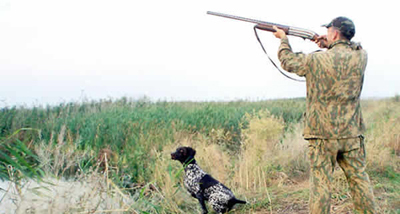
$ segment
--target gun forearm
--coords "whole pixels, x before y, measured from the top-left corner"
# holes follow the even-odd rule
[[[304,39],[308,39],[312,41],[316,41],[319,36],[315,32],[305,29],[294,27],[279,25],[281,26],[277,26],[278,28],[282,30],[288,35],[299,37]],[[255,26],[258,29],[271,32],[277,32],[275,31],[277,30],[273,29],[273,26],[261,24],[259,24]]]
[[[255,27],[258,29],[271,32],[276,32],[276,30],[272,27],[276,25],[273,25],[257,24]],[[288,26],[284,26],[280,25],[276,27],[282,30],[287,34],[289,34],[289,28]]]

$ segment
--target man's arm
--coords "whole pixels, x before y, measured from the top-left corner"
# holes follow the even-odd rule
[[[293,53],[292,49],[289,43],[286,33],[282,30],[274,26],[274,29],[277,31],[273,33],[275,37],[281,40],[281,44],[278,51],[278,57],[281,63],[282,68],[287,71],[290,72],[295,73],[300,76],[305,76],[309,69],[309,61],[311,56],[301,53]]]

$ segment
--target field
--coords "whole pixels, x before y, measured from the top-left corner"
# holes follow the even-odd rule
[[[238,198],[246,200],[248,204],[237,207],[229,213],[307,213],[309,165],[307,158],[307,142],[302,139],[302,122],[305,105],[305,99],[270,100],[253,102],[245,101],[223,102],[152,102],[145,98],[138,100],[124,98],[117,100],[105,100],[80,103],[67,103],[56,106],[24,107],[12,107],[0,109],[0,179],[0,213],[158,213],[162,214],[181,213],[202,213],[196,199],[191,198],[184,188],[182,180],[182,165],[170,159],[170,153],[181,145],[189,145],[197,150],[196,160],[203,169],[232,189]],[[400,100],[397,96],[392,98],[362,101],[363,114],[367,127],[366,133],[367,167],[380,213],[400,213]],[[345,176],[338,167],[332,185],[332,213],[352,213],[352,205]]]

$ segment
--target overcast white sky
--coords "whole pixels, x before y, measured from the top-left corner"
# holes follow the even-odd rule
[[[204,0],[200,1],[182,0],[111,0],[0,0],[0,106],[54,104],[62,102],[79,101],[85,98],[96,100],[103,98],[119,98],[123,96],[138,98],[145,95],[154,100],[212,100],[263,99],[301,97],[305,97],[305,85],[285,78],[275,70],[262,51],[253,33],[252,24],[206,15],[207,11],[219,12],[310,29],[325,35],[326,29],[319,27],[338,16],[347,16],[356,23],[356,35],[353,40],[361,42],[369,54],[369,60],[362,97],[389,97],[400,93],[400,63],[398,51],[400,46],[397,40],[400,31],[397,23],[400,17],[395,1],[316,1],[266,1]],[[275,59],[279,42],[270,32],[260,32],[263,41],[270,55]],[[295,51],[310,52],[318,49],[312,42],[289,37]]]

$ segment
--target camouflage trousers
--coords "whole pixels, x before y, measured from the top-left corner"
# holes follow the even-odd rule
[[[333,177],[333,173],[336,162],[337,162],[344,172],[347,179],[353,200],[355,209],[355,213],[376,213],[376,209],[373,192],[370,183],[368,175],[365,171],[365,160],[366,156],[363,138],[350,138],[348,139],[338,139],[334,140],[326,139],[309,139],[309,157],[311,169],[310,180],[310,199],[309,203],[310,213],[314,214],[330,213],[331,203],[330,205],[331,193],[330,183],[331,183]]]

